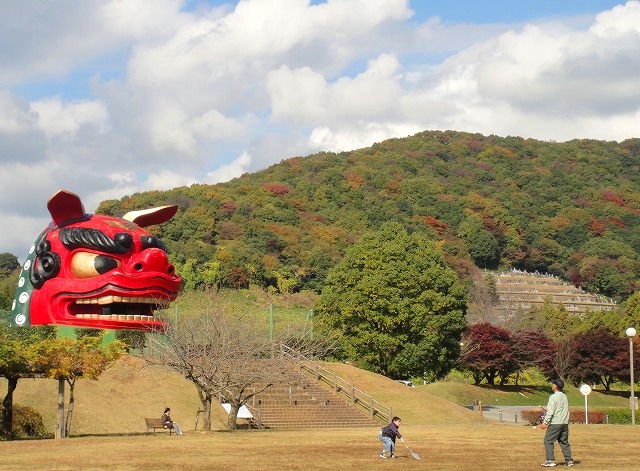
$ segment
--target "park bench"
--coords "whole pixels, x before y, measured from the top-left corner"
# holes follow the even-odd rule
[[[145,418],[147,429],[148,432],[153,431],[154,435],[156,434],[156,429],[170,430],[169,431],[170,436],[174,428],[171,427],[165,428],[162,418]]]

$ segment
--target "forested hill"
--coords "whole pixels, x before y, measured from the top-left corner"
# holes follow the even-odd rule
[[[317,154],[290,158],[261,171],[218,185],[197,185],[165,191],[152,191],[102,203],[97,212],[115,215],[164,204],[179,204],[180,210],[174,219],[153,231],[163,238],[188,288],[215,286],[243,287],[253,284],[288,292],[303,289],[320,290],[326,273],[360,235],[390,220],[399,221],[411,231],[421,231],[438,241],[449,263],[464,277],[479,268],[515,268],[553,273],[583,288],[621,300],[636,290],[640,272],[640,139],[612,142],[577,140],[563,143],[455,132],[423,132],[410,137],[389,140],[350,152]]]

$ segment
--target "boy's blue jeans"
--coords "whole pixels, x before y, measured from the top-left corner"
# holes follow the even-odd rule
[[[383,442],[384,446],[383,451],[390,451],[392,455],[393,454],[395,453],[395,444],[391,438],[385,436],[380,433],[379,436],[380,441]]]

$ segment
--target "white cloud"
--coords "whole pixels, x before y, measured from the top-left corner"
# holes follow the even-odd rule
[[[8,252],[14,254],[22,262],[25,260],[29,250],[35,241],[37,237],[46,227],[51,218],[50,216],[34,217],[27,215],[17,214],[11,211],[0,211],[0,219],[5,227],[10,227],[12,230],[5,230],[0,232],[0,252]]]
[[[120,1],[84,0],[80,2],[72,0],[61,0],[54,2],[44,2],[37,0],[25,0],[18,2],[3,2],[0,18],[0,42],[3,46],[0,51],[0,85],[18,83],[24,80],[62,77],[80,64],[92,61],[104,55],[114,54],[121,49],[129,47],[132,42],[158,40],[169,35],[182,23],[179,11],[182,2],[175,0],[134,0]]]
[[[606,38],[618,37],[630,34],[636,34],[640,33],[640,23],[637,21],[640,16],[640,2],[635,1],[631,1],[623,5],[619,5],[597,15],[593,25],[589,30],[594,35]]]
[[[308,124],[325,120],[327,115],[328,85],[322,74],[315,72],[309,67],[304,67],[294,70],[284,65],[278,69],[269,72],[267,76],[266,85],[271,101],[271,115],[275,120],[288,121],[296,123]]]
[[[5,90],[0,90],[0,133],[5,134],[18,134],[32,130],[37,120],[37,116],[32,112],[26,102],[17,98]]]
[[[637,135],[640,124],[640,1],[631,1],[594,16],[590,21],[554,18],[553,22],[457,24],[431,17],[420,23],[412,19],[411,6],[428,11],[427,2],[400,0],[330,0],[312,3],[308,0],[244,0],[212,8],[204,1],[196,10],[186,11],[181,0],[100,0],[44,2],[29,0],[4,4],[0,24],[0,212],[10,219],[46,218],[46,200],[62,187],[79,194],[90,212],[103,200],[147,190],[225,181],[289,157],[321,150],[347,150],[429,129],[446,129],[559,140],[581,137],[619,140]],[[17,239],[31,243],[36,234],[0,236],[0,251],[12,251]],[[28,222],[17,225],[16,232],[30,229]]]
[[[143,190],[167,190],[181,186],[187,186],[198,182],[198,180],[193,177],[180,175],[167,171],[159,171],[161,172],[154,173],[148,176],[146,180],[142,183],[141,188]]]
[[[104,104],[96,101],[83,101],[72,103],[64,103],[58,98],[52,98],[32,103],[31,108],[39,115],[38,127],[43,130],[49,139],[56,137],[63,137],[69,139],[74,138],[82,125],[94,125],[100,134],[108,131],[108,112]]]
[[[359,123],[349,128],[342,128],[339,130],[335,130],[325,127],[314,129],[309,138],[309,146],[318,151],[325,150],[337,152],[347,149],[356,149],[370,146],[376,142],[380,142],[386,139],[397,136],[406,136],[424,130],[418,126],[369,123]]]
[[[204,183],[213,184],[227,181],[238,177],[247,172],[247,169],[250,164],[252,159],[251,155],[245,152],[232,162],[228,164],[220,166],[217,170],[213,171],[207,173],[205,178]]]
[[[631,51],[640,50],[640,35],[637,27],[640,23],[639,2],[630,2],[605,14],[599,15],[593,27],[584,31],[562,28],[555,25],[528,25],[520,31],[511,31],[462,51],[445,61],[439,71],[439,80],[433,90],[438,97],[455,105],[454,114],[449,117],[452,128],[503,135],[517,135],[562,141],[578,137],[620,140],[634,136],[640,128],[638,117],[640,98],[640,83],[635,79],[640,73],[640,57]],[[624,40],[620,37],[620,31],[625,31]]]

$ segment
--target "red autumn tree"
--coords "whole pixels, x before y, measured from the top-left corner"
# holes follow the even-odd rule
[[[518,365],[518,369],[517,373],[525,369],[533,367],[539,368],[542,372],[553,371],[553,367],[556,350],[554,345],[542,331],[532,330],[521,330],[513,333],[511,337],[513,342],[513,349]]]
[[[460,366],[472,373],[475,384],[479,384],[484,379],[491,385],[495,384],[495,379],[499,376],[503,385],[508,375],[518,370],[518,362],[510,332],[506,329],[495,326],[486,322],[470,325],[462,337],[463,349],[460,360]]]
[[[570,377],[576,385],[582,382],[602,384],[606,391],[610,390],[612,384],[616,379],[629,380],[629,351],[628,340],[613,333],[606,328],[579,334],[576,338],[576,348],[574,360],[571,366]],[[634,361],[634,367],[640,366],[640,362]]]

